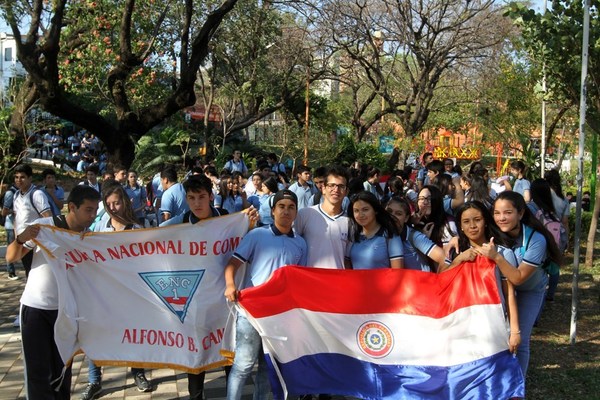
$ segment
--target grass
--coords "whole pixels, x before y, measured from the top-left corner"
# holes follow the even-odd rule
[[[584,268],[582,259],[579,274],[579,297],[575,344],[570,344],[570,332],[572,300],[572,263],[562,269],[559,287],[554,302],[547,302],[538,327],[534,328],[531,346],[531,357],[526,389],[528,399],[541,400],[560,400],[564,399],[577,400],[600,399],[600,261],[595,262],[592,268]],[[595,252],[599,252],[600,244],[597,240]],[[580,254],[585,255],[585,248]]]

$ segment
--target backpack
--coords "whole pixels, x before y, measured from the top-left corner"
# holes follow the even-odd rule
[[[318,192],[314,194],[313,199],[313,205],[317,205],[320,204],[322,196],[322,192],[320,191],[318,191]]]
[[[556,262],[552,260],[548,256],[542,264],[542,268],[548,275],[555,275],[559,273],[560,267]],[[524,225],[524,233],[523,231],[524,239],[524,246],[520,247],[521,253],[523,257],[525,252],[529,246],[531,239],[535,231],[527,225]]]
[[[35,205],[33,199],[33,194],[37,191],[42,191],[42,192],[47,198],[47,194],[41,189],[37,187],[34,187],[29,193],[29,197],[30,203],[34,209],[40,217],[42,216],[40,212]],[[0,201],[0,211],[4,206],[4,199],[6,192],[2,194]],[[1,215],[0,220],[0,226],[4,226],[6,222],[6,217]],[[7,189],[13,193],[13,195],[17,193],[17,189],[13,187]],[[14,202],[14,198],[13,196],[13,200]]]
[[[55,216],[57,215],[54,215],[52,216],[54,224],[57,227],[69,230],[70,229],[66,221],[66,220],[65,216],[61,215]]]
[[[6,222],[6,217],[8,216],[3,216],[1,213],[1,212],[4,207],[4,199],[7,192],[9,191],[13,193],[13,197],[16,192],[16,190],[12,185],[6,192],[2,193],[1,197],[0,198],[0,226],[4,226]]]
[[[541,210],[538,210],[535,216],[543,223],[546,228],[551,234],[554,239],[556,244],[562,254],[566,250],[568,243],[568,239],[566,230],[563,224],[556,218],[553,215],[545,213]]]

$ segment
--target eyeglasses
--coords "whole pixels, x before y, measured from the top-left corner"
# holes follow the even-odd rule
[[[418,201],[427,202],[431,202],[431,197],[418,197]]]
[[[325,186],[330,190],[334,190],[332,189],[336,188],[341,191],[345,191],[347,187],[345,184],[338,184],[332,183],[328,183]]]

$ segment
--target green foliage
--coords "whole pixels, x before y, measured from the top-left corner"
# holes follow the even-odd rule
[[[150,135],[143,136],[136,144],[136,156],[132,167],[137,170],[140,175],[153,174],[161,164],[170,163],[179,163],[183,161],[186,154],[191,136],[189,132],[184,130],[171,127],[153,130]]]
[[[13,108],[0,108],[0,183],[5,182],[8,174],[17,159],[16,155],[11,153],[11,145],[14,139],[9,132],[8,126]]]
[[[214,69],[214,83],[222,95],[232,98],[238,98],[247,104],[258,96],[266,96],[265,101],[269,104],[283,80],[277,78],[282,76],[284,70],[278,69],[270,57],[275,49],[273,45],[281,35],[282,17],[277,10],[262,3],[248,0],[240,0],[229,14],[216,34],[215,39],[211,47],[213,60],[209,69]]]
[[[538,67],[541,74],[543,64],[547,75],[548,92],[545,97],[559,101],[564,100],[578,103],[580,97],[581,75],[581,64],[583,29],[583,1],[573,0],[553,0],[546,13],[542,15],[520,3],[511,3],[506,12],[520,28],[524,47]],[[589,57],[587,89],[587,98],[591,106],[589,111],[588,118],[591,128],[600,134],[600,17],[600,0],[590,0],[590,43],[588,51]]]
[[[593,212],[582,211],[581,216],[581,233],[580,242],[584,243],[587,241],[587,237],[590,227],[593,216]],[[576,219],[576,214],[574,208],[569,215],[569,227],[570,237],[569,239],[572,246],[574,239]]]
[[[481,127],[486,142],[491,144],[498,142],[503,143],[505,148],[510,148],[514,142],[520,142],[520,150],[526,152],[530,145],[531,132],[539,127],[540,115],[540,102],[535,93],[534,87],[536,83],[535,71],[528,65],[515,59],[509,55],[505,55],[499,60],[497,73],[493,78],[484,83],[484,95],[482,103],[477,105],[476,115]],[[517,153],[517,157],[528,158],[526,154],[521,155]],[[532,160],[527,160],[530,166]]]
[[[258,160],[265,158],[268,153],[263,147],[252,144],[245,141],[234,141],[228,143],[225,147],[221,148],[215,159],[215,163],[217,167],[218,172],[222,169],[227,161],[232,158],[232,155],[235,150],[240,150],[242,154],[242,158],[247,166],[250,172],[257,168],[257,164]]]
[[[62,46],[59,61],[59,82],[70,98],[106,117],[115,116],[108,81],[108,73],[122,61],[119,56],[119,27],[122,16],[122,9],[111,0],[69,2],[66,15],[75,16],[65,27],[62,36],[67,40],[76,38],[80,43],[76,46]],[[136,1],[134,13],[131,45],[134,53],[139,54],[145,51],[149,43],[153,40],[153,49],[144,60],[142,65],[135,68],[129,76],[126,92],[132,106],[136,110],[148,105],[155,103],[157,99],[164,98],[170,89],[170,79],[173,68],[171,29],[162,29],[155,35],[154,26],[164,6],[159,2],[152,0]],[[177,13],[170,14],[170,18],[177,18]]]
[[[387,160],[385,156],[379,152],[377,146],[368,143],[362,142],[357,143],[353,136],[347,135],[339,135],[336,143],[330,146],[326,154],[323,165],[331,164],[333,162],[346,166],[350,166],[353,162],[357,161],[363,164],[368,164],[383,170],[386,169],[386,164]]]
[[[379,168],[381,170],[387,170],[387,158],[381,153],[376,145],[363,142],[357,143],[357,153],[356,160],[363,164],[367,164],[371,166]]]

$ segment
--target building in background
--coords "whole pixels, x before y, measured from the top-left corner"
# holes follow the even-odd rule
[[[26,76],[26,71],[17,59],[17,51],[14,36],[10,33],[0,32],[0,106],[3,107],[8,104],[12,104],[12,96],[14,92],[10,90],[16,83],[17,78]]]

